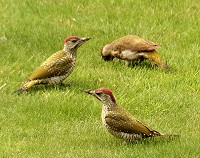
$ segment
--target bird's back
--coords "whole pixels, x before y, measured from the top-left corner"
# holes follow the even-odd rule
[[[110,44],[110,49],[115,50],[117,50],[121,52],[121,51],[128,50],[132,50],[130,51],[135,52],[150,51],[154,50],[159,47],[159,45],[153,42],[147,41],[142,38],[139,37],[135,35],[129,35],[122,37],[114,41]]]
[[[152,129],[134,117],[127,111],[118,106],[117,107],[113,107],[109,108],[109,111],[107,108],[107,113],[105,109],[104,108],[104,113],[102,110],[102,118],[104,126],[107,128],[110,133],[119,138],[123,139],[127,141],[132,141],[143,138],[147,137],[158,136],[162,135],[162,134]]]
[[[61,76],[66,75],[66,74],[71,72],[71,70],[75,65],[75,57],[74,57],[70,54],[62,50],[60,50],[52,55],[43,62],[34,72],[30,75],[29,80],[41,79],[53,77],[57,76]]]

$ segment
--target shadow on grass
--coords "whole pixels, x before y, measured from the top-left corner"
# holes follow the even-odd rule
[[[56,91],[65,92],[63,91],[69,90],[73,92],[79,93],[85,91],[83,90],[87,89],[90,84],[83,80],[84,81],[79,81],[75,80],[77,81],[70,81],[55,85],[46,84],[36,85],[32,87],[26,91],[25,91],[21,93],[17,91],[15,91],[12,93],[20,95],[27,94],[33,94],[39,92]]]
[[[176,135],[172,136],[167,136],[155,137],[143,139],[132,142],[123,142],[120,144],[128,146],[141,145],[152,145],[150,146],[154,145],[156,146],[157,145],[165,144],[167,143],[171,143],[173,141],[178,141],[180,140],[180,136],[179,135]]]
[[[157,71],[155,70],[161,70],[167,73],[171,72],[172,70],[173,72],[173,67],[172,69],[170,65],[168,69],[163,69],[165,68],[160,67],[155,64],[150,63],[148,60],[140,60],[142,61],[138,60],[135,60],[131,62],[128,66],[129,68],[136,69],[142,69],[140,70],[144,69],[145,71],[145,69]],[[126,68],[127,66],[126,64],[125,66],[125,61],[121,60],[116,61],[112,62],[116,65],[117,63],[121,65],[124,65]]]

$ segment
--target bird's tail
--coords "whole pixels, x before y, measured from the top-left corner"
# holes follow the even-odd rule
[[[144,54],[144,57],[148,59],[153,63],[162,68],[168,71],[170,70],[169,66],[162,61],[159,55],[156,50],[154,50],[150,52]]]
[[[176,134],[163,134],[160,136],[169,137],[180,137],[180,135]]]
[[[15,91],[13,91],[19,94],[23,93],[24,92],[33,86],[40,83],[40,81],[38,80],[28,80],[27,82],[26,80],[22,87]]]
[[[157,136],[166,137],[180,137],[180,135],[174,134],[166,134],[156,131],[151,131],[153,132],[153,136]]]

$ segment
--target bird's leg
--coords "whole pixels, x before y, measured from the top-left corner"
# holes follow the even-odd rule
[[[144,61],[144,57],[139,55],[138,56],[138,60],[137,58],[135,62],[133,59],[132,64],[134,66],[136,66],[140,64]]]
[[[127,60],[125,60],[125,66],[127,66],[128,67],[131,61]]]
[[[136,64],[139,64],[144,61],[144,58],[142,57],[141,56]]]
[[[150,62],[151,62],[162,68],[167,69],[165,70],[169,70],[169,68],[161,59],[158,53],[154,50],[155,51],[148,52],[146,53],[142,53],[144,58],[146,58],[150,60]]]
[[[61,82],[58,84],[55,85],[62,87],[70,87],[72,83],[70,82],[65,83]]]

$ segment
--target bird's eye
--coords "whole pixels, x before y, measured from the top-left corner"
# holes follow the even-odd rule
[[[96,92],[96,95],[100,96],[101,94],[101,92]]]
[[[70,40],[74,43],[78,42],[77,41],[77,39]]]

